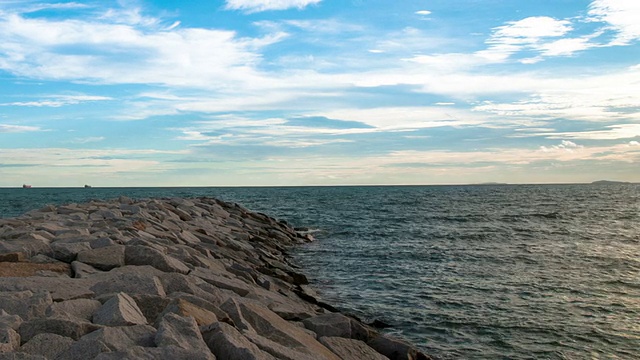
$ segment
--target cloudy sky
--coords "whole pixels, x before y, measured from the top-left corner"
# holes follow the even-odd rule
[[[640,181],[640,2],[633,0],[401,0],[206,0],[176,1],[144,0],[49,2],[23,0],[0,0],[0,186],[83,186],[335,185],[346,184],[453,184],[491,182],[527,183],[586,182],[601,179]]]

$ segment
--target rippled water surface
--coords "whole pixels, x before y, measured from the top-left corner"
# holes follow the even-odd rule
[[[105,199],[125,195],[132,197],[211,196],[241,203],[253,210],[262,211],[300,226],[316,229],[317,242],[296,248],[293,255],[304,267],[323,299],[365,319],[379,319],[393,325],[390,332],[409,339],[428,352],[443,358],[576,359],[640,359],[640,185],[622,184],[618,185],[536,185],[502,186],[259,188],[33,189],[0,189],[0,217],[13,216],[49,203],[81,202],[93,198]]]

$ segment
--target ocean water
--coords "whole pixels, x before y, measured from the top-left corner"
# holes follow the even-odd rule
[[[444,359],[640,359],[640,184],[611,185],[430,186],[418,187],[312,187],[290,188],[172,188],[0,189],[0,217],[13,216],[49,203],[58,204],[112,198],[123,195],[135,198],[212,196],[236,202],[314,231],[318,241],[292,249],[292,255],[305,269],[312,283],[326,302],[369,321],[379,319],[393,326],[386,331],[411,341],[428,353]]]

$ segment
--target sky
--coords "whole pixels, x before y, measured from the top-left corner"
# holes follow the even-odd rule
[[[60,1],[0,0],[0,186],[159,186],[257,186],[509,183],[577,183],[603,179],[640,182],[640,21],[640,2],[633,0],[225,0],[132,0]]]

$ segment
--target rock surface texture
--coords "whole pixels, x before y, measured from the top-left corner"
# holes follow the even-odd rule
[[[237,205],[210,198],[184,199],[179,198],[134,200],[122,197],[114,200],[45,207],[12,219],[0,219],[0,359],[216,359],[225,360],[266,359],[316,360],[363,359],[431,359],[411,345],[387,336],[317,300],[305,277],[286,255],[286,248],[313,240],[285,223]]]

